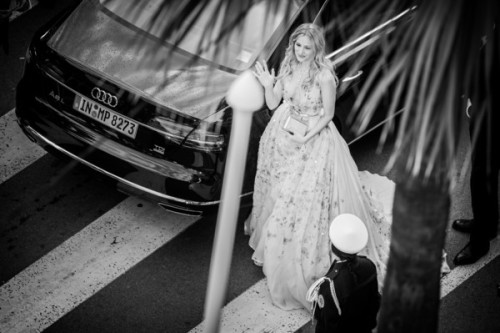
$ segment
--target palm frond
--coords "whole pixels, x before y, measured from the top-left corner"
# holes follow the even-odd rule
[[[398,156],[405,155],[407,172],[413,176],[421,174],[428,178],[437,169],[446,170],[448,179],[453,176],[453,168],[458,140],[458,135],[465,124],[463,115],[466,101],[463,95],[473,95],[477,89],[473,89],[476,84],[481,36],[490,34],[492,39],[498,39],[498,31],[492,32],[496,16],[498,19],[498,5],[493,1],[487,1],[479,6],[466,1],[443,0],[445,1],[421,1],[409,28],[395,31],[387,43],[390,53],[384,66],[375,66],[372,75],[378,79],[367,81],[355,105],[361,110],[355,110],[358,118],[354,123],[358,129],[363,130],[382,101],[382,95],[388,91],[394,91],[391,104],[388,109],[388,114],[393,113],[402,100],[405,111],[399,122],[399,129],[396,136],[395,150],[388,167],[392,167]],[[492,42],[485,54],[487,67],[499,59],[492,56],[498,43]],[[387,137],[388,130],[384,130],[382,140]],[[491,96],[491,91],[483,95]],[[490,86],[484,83],[485,90]]]

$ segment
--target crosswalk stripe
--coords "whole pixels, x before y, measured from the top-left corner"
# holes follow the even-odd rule
[[[129,197],[33,264],[0,287],[0,332],[40,332],[111,282],[119,276],[180,233],[197,220],[195,217],[176,215],[160,209],[155,205],[133,197]]]
[[[253,332],[257,333],[268,332],[278,333],[279,332],[294,332],[308,322],[311,318],[307,310],[303,309],[288,311],[282,310],[272,304],[265,279],[262,279],[232,301],[223,309],[220,327],[220,332],[228,333]],[[191,333],[202,333],[204,328],[203,322],[189,332]]]
[[[0,185],[47,153],[42,148],[28,139],[16,123],[15,109],[13,109],[1,117],[0,118]]]

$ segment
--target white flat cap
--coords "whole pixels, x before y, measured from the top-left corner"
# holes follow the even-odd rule
[[[332,243],[338,250],[348,254],[354,254],[359,252],[367,245],[368,239],[368,232],[366,227],[359,217],[352,214],[341,214],[334,218],[334,219],[331,223],[329,231],[329,236]]]

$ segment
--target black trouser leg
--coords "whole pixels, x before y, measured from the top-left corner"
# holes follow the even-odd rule
[[[493,112],[489,112],[482,121],[480,126],[476,129],[473,121],[471,124],[471,137],[473,141],[471,180],[471,190],[472,210],[475,222],[471,233],[470,242],[472,248],[483,249],[489,246],[489,237],[497,233],[499,215],[498,208],[498,183],[500,152],[494,147],[497,143],[500,136],[499,133],[498,97],[492,96],[491,100]],[[477,129],[477,136],[474,135]]]
[[[496,167],[489,163],[484,163],[484,160],[480,162],[474,161],[471,174],[471,189],[472,209],[475,222],[470,239],[472,247],[487,247],[489,243],[489,236],[497,233],[498,215],[498,162]]]

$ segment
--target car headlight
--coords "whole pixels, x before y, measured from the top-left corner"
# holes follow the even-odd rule
[[[208,151],[221,151],[223,148],[225,139],[224,135],[217,132],[212,124],[203,122],[195,127],[174,120],[160,115],[157,115],[148,122],[148,125],[160,130],[165,136],[168,139],[182,145],[193,148]]]

